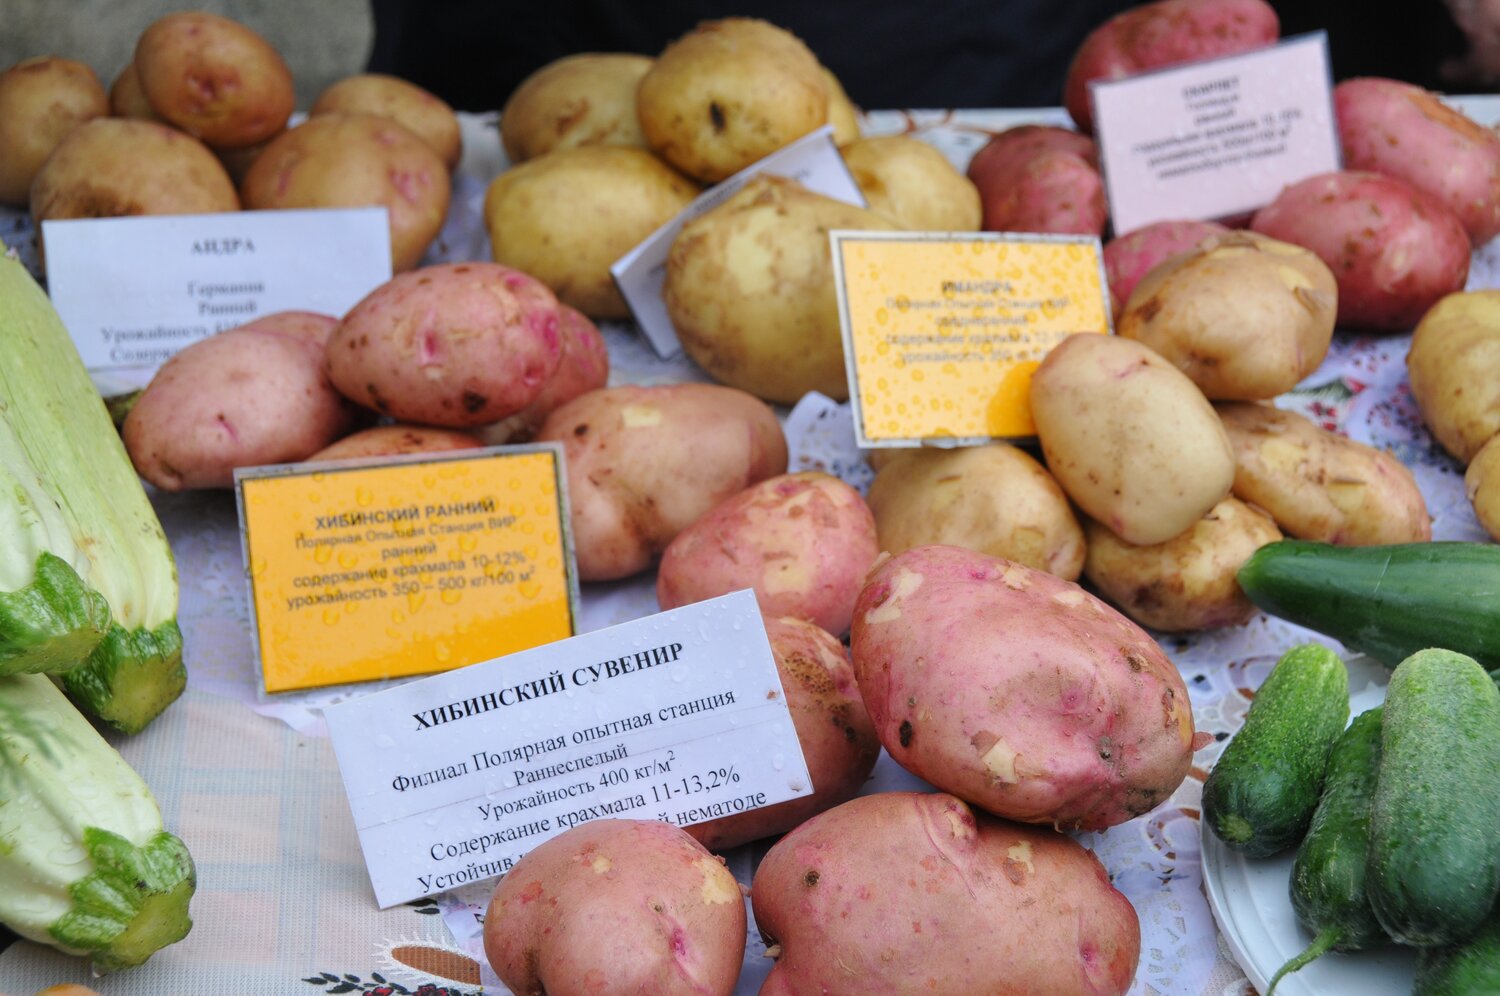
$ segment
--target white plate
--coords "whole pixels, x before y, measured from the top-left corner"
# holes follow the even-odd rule
[[[1202,828],[1202,866],[1209,903],[1229,950],[1259,992],[1265,993],[1269,980],[1279,967],[1306,948],[1313,938],[1297,924],[1288,894],[1295,849],[1267,859],[1250,859],[1226,847],[1204,822]],[[1275,996],[1386,996],[1408,996],[1412,991],[1416,960],[1414,950],[1392,945],[1348,954],[1330,953],[1280,980]],[[1385,701],[1385,687],[1371,687],[1351,697],[1351,718]]]

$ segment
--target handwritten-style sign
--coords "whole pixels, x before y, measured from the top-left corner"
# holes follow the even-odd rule
[[[381,908],[502,875],[529,850],[558,833],[594,818],[658,819],[682,826],[759,808],[811,793],[811,783],[753,592],[742,591],[330,706],[325,714],[376,897]]]
[[[1158,221],[1225,218],[1244,214],[1272,201],[1284,186],[1340,167],[1340,149],[1332,102],[1327,35],[1321,32],[1291,38],[1278,45],[1233,56],[1154,71],[1117,80],[1096,80],[1089,85],[1113,228],[1122,234]]]
[[[257,646],[267,693],[443,671],[572,636],[578,592],[559,446],[548,444],[390,458],[242,469],[235,476]]]

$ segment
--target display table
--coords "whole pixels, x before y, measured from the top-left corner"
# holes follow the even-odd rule
[[[141,736],[112,739],[158,795],[166,826],[187,842],[199,875],[192,933],[136,970],[92,981],[83,962],[24,941],[0,952],[0,992],[23,996],[63,980],[89,984],[106,994],[267,993],[477,993],[489,975],[478,946],[475,917],[488,889],[377,910],[319,707],[364,689],[267,697],[259,693],[233,496],[224,492],[153,496],[178,562],[189,691]],[[1198,815],[1202,781],[1278,654],[1309,634],[1261,615],[1243,627],[1162,641],[1191,692],[1197,728],[1215,736],[1174,796],[1148,815],[1103,833],[1079,835],[1095,851],[1140,915],[1143,947],[1133,993],[1238,996],[1250,988],[1215,927],[1202,886]],[[1427,436],[1408,393],[1404,360],[1410,336],[1358,337],[1340,333],[1320,370],[1277,402],[1364,443],[1388,449],[1413,469],[1434,518],[1434,539],[1484,539],[1463,490],[1462,469]],[[428,261],[489,258],[480,212],[487,181],[504,167],[493,116],[464,116],[466,149],[448,225]],[[939,147],[960,169],[991,133],[1024,121],[1066,123],[1059,111],[877,112],[864,119],[866,135],[911,132]],[[793,470],[824,469],[863,489],[871,474],[854,446],[848,407],[810,396],[786,418]],[[613,363],[611,384],[706,379],[685,360],[660,362],[627,326],[604,327]],[[593,630],[657,611],[650,576],[617,583],[584,585],[580,629]],[[739,993],[754,993],[770,965],[752,922]],[[0,237],[34,263],[29,219],[0,212]],[[1500,287],[1500,251],[1493,245],[1476,254],[1469,287]],[[865,792],[923,786],[883,755]],[[729,866],[746,886],[764,843],[732,853]],[[1466,101],[1470,113],[1486,123],[1500,118],[1500,100]],[[1351,692],[1385,676],[1382,670],[1356,663]]]

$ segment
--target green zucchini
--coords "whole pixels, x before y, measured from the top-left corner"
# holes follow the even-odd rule
[[[1320,798],[1330,753],[1346,725],[1349,712],[1348,673],[1341,659],[1325,646],[1310,643],[1292,649],[1282,657],[1257,692],[1242,729],[1230,741],[1203,788],[1203,817],[1217,836],[1230,847],[1251,857],[1267,857],[1297,843],[1305,832]]]
[[[1422,949],[1419,953],[1414,984],[1413,996],[1466,996],[1500,993],[1500,910],[1486,921],[1480,932],[1464,944],[1448,947]]]
[[[1379,707],[1360,714],[1340,737],[1330,755],[1324,789],[1309,828],[1297,852],[1290,882],[1291,902],[1299,924],[1315,936],[1308,948],[1283,966],[1271,980],[1265,996],[1270,996],[1282,976],[1296,971],[1328,951],[1355,951],[1387,941],[1387,936],[1371,909],[1364,887],[1371,806],[1378,776],[1383,710]]]
[[[1269,613],[1327,635],[1392,667],[1421,649],[1440,646],[1471,656],[1487,667],[1500,667],[1500,546],[1486,543],[1442,542],[1363,547],[1340,547],[1307,541],[1283,540],[1259,548],[1238,571],[1239,584],[1251,601]]]
[[[1404,660],[1392,674],[1384,710],[1380,772],[1372,809],[1366,886],[1374,912],[1387,933],[1398,942],[1420,947],[1450,945],[1464,941],[1479,929],[1500,895],[1500,688],[1473,659],[1449,650],[1423,650]]]

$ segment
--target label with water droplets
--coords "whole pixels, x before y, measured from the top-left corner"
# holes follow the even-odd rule
[[[1109,333],[1112,326],[1100,244],[1097,237],[1014,233],[920,233],[835,230],[829,234],[857,443],[863,447],[911,447],[923,445],[964,445],[1034,436],[1029,401],[1030,376],[1054,345],[1074,333]]]
[[[329,706],[325,715],[378,903],[382,908],[504,875],[530,849],[574,826],[598,818],[659,820],[683,826],[751,811],[812,793],[812,785],[754,593],[745,590]]]
[[[275,692],[445,671],[572,636],[578,594],[561,451],[558,443],[239,469],[235,477],[255,634],[265,690]]]

